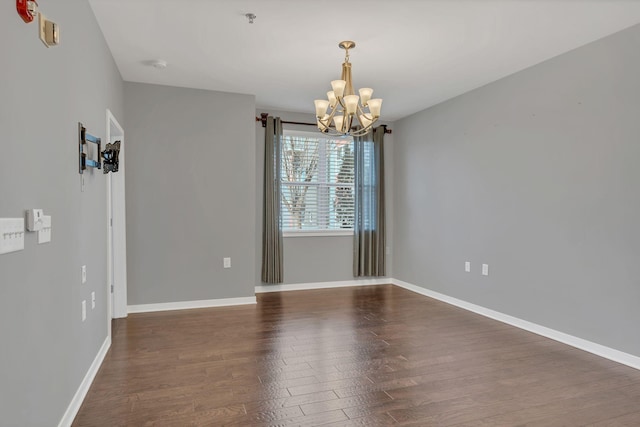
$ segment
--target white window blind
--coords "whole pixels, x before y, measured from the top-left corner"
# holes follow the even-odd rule
[[[281,149],[281,210],[284,232],[311,231],[352,230],[354,218],[354,181],[353,142],[352,138],[335,138],[317,133],[289,132],[285,131]]]

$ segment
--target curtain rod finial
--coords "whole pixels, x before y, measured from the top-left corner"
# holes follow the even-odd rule
[[[261,113],[260,116],[260,118],[256,117],[256,121],[260,121],[262,123],[262,127],[265,128],[266,128],[266,124],[269,113]]]

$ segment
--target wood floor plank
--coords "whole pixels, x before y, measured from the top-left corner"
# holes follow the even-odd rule
[[[617,384],[613,380],[609,383],[600,385],[582,384],[580,388],[563,388],[559,394],[546,391],[542,393],[521,394],[514,399],[511,394],[507,393],[498,398],[486,399],[480,394],[439,401],[406,409],[389,411],[390,415],[399,422],[412,421],[419,421],[431,425],[449,426],[462,424],[473,425],[480,424],[478,420],[529,408],[536,408],[540,412],[552,414],[553,422],[546,425],[552,425],[566,413],[592,403],[619,397],[621,392],[616,391]],[[525,424],[530,425],[532,421],[528,419]],[[507,423],[497,425],[511,425]]]
[[[399,399],[392,399],[379,403],[375,403],[347,408],[342,409],[350,419],[360,419],[364,418],[377,417],[381,414],[387,415],[382,419],[392,419],[387,413],[392,410],[409,408],[412,406],[410,401]]]
[[[305,415],[297,417],[277,420],[271,422],[254,424],[258,426],[266,425],[271,426],[297,426],[312,427],[319,426],[340,421],[345,421],[349,420],[342,410],[335,410],[333,411],[323,412],[310,415]]]
[[[352,388],[359,387],[366,389],[373,385],[372,381],[365,376],[358,377],[326,382],[316,382],[311,384],[289,387],[288,390],[293,396],[298,395],[321,391]]]
[[[376,286],[258,294],[258,305],[137,314],[113,322],[112,345],[74,421],[74,427],[131,426],[322,426],[456,425],[477,427],[502,425],[553,426],[559,425],[640,426],[640,371],[613,362],[545,338],[390,285]]]
[[[261,412],[294,406],[300,406],[314,403],[323,402],[329,400],[339,399],[337,395],[332,391],[324,391],[295,396],[252,402],[246,403],[245,406],[248,412]]]
[[[325,424],[325,427],[385,427],[397,425],[397,423],[392,418],[385,414],[372,414],[367,416],[333,423]]]
[[[595,423],[588,424],[589,427],[635,427],[640,426],[640,411],[634,411],[633,412],[611,419],[610,418],[603,421],[599,421]]]
[[[364,393],[352,397],[329,400],[301,405],[300,407],[304,413],[306,415],[333,410],[365,406],[370,406],[378,405],[383,402],[392,401],[391,397],[387,394],[383,392],[372,392],[370,393]]]

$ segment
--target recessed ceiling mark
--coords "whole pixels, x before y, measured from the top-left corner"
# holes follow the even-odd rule
[[[248,20],[249,24],[253,24],[256,17],[256,15],[252,13],[246,13],[245,16]]]

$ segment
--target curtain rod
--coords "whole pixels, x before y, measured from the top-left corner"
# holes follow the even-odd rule
[[[255,117],[255,121],[257,122],[261,122],[263,128],[267,126],[266,125],[267,118],[269,114],[267,113],[262,113],[261,112],[260,117]],[[298,122],[292,121],[286,121],[282,120],[281,122],[285,124],[304,125],[317,127],[317,123]],[[391,134],[392,130],[388,128],[387,129],[387,125],[381,125],[384,129],[385,130],[385,134]]]

